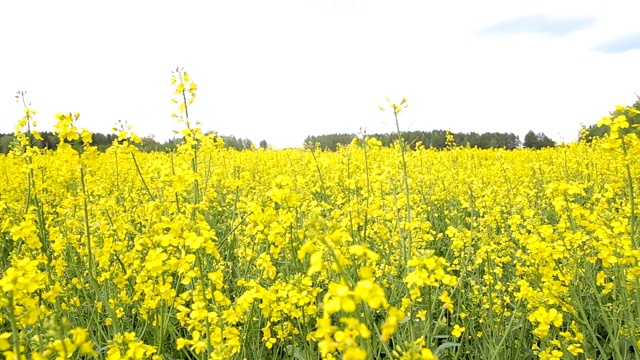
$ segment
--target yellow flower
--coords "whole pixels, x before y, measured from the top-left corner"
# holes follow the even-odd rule
[[[584,351],[581,347],[581,344],[575,343],[568,346],[567,347],[567,351],[569,351],[572,355],[576,356],[582,353],[584,353]]]
[[[345,352],[342,358],[344,360],[363,360],[367,358],[367,352],[364,350],[357,347],[349,347]]]
[[[12,345],[11,344],[9,340],[11,338],[11,334],[10,332],[6,332],[1,334],[0,335],[0,351],[5,351],[11,348]]]
[[[455,323],[454,328],[451,333],[451,335],[457,338],[459,338],[466,329],[463,327],[461,327]]]
[[[83,143],[86,144],[91,144],[92,142],[92,133],[88,130],[85,128],[83,128],[81,134],[81,138]]]
[[[454,305],[450,297],[449,296],[448,291],[443,291],[443,293],[439,296],[439,300],[443,303],[443,308],[447,310],[448,312],[453,313],[454,309]]]
[[[428,349],[424,348],[426,349],[421,349],[421,359],[424,360],[438,360],[438,358],[434,355],[430,349]]]
[[[387,318],[381,327],[381,332],[380,341],[387,342],[395,331],[397,327],[398,322],[404,319],[405,315],[403,311],[392,306],[388,311]]]

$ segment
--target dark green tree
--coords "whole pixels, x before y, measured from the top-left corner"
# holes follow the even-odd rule
[[[334,151],[338,149],[338,145],[347,146],[356,135],[354,134],[349,134],[343,133],[341,134],[334,134],[315,136],[307,136],[304,141],[305,144],[310,144],[314,146],[318,144],[321,149]]]
[[[168,152],[174,152],[183,141],[183,138],[173,138],[168,140],[161,144],[158,148],[159,151]]]
[[[521,147],[521,142],[518,136],[511,133],[486,133],[480,134],[472,132],[470,133],[452,133],[455,143],[460,146],[464,146],[477,147],[482,149],[495,148],[515,149]],[[402,136],[406,143],[411,149],[415,149],[418,143],[422,143],[425,147],[430,148],[442,149],[445,148],[446,134],[446,130],[433,130],[431,131],[411,131],[403,132]],[[357,135],[351,134],[331,134],[329,135],[309,136],[305,139],[305,143],[319,144],[320,148],[335,151],[339,145],[346,146]],[[396,133],[390,134],[372,134],[367,136],[378,139],[384,146],[389,146],[399,139]]]
[[[150,135],[143,138],[142,139],[142,150],[145,152],[158,151],[161,145],[161,144],[154,139],[156,138],[152,135]]]
[[[112,142],[110,142],[107,136],[101,133],[93,133],[92,136],[92,144],[97,147],[100,151],[104,151],[105,150],[112,145]]]
[[[1,135],[0,136],[0,153],[7,154],[9,151],[11,142],[15,139],[14,135],[10,134],[3,134]]]
[[[250,149],[254,147],[254,146],[253,142],[249,139],[245,138],[246,139],[241,139],[242,147],[242,149]]]
[[[539,133],[537,134],[538,142],[538,148],[553,147],[555,147],[555,142],[544,134],[545,133]]]
[[[579,137],[582,141],[591,142],[595,138],[599,138],[609,133],[609,126],[605,125],[598,127],[597,123],[585,128],[586,130],[581,130]],[[630,125],[640,124],[640,114],[630,114],[628,110],[621,111],[615,110],[609,113],[611,116],[616,117],[620,115],[625,115],[629,121]],[[631,132],[639,132],[639,130],[630,126],[629,128],[621,130],[621,135]],[[635,102],[631,107],[637,109],[635,110],[640,110],[640,96],[636,94],[637,98]]]
[[[523,146],[526,148],[530,148],[537,149],[538,147],[538,138],[536,134],[531,130],[525,134]]]
[[[523,145],[525,148],[538,149],[549,147],[555,147],[555,142],[543,133],[536,134],[531,129],[525,136]]]

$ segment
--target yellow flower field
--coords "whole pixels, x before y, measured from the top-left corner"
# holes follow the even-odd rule
[[[35,112],[27,108],[16,130],[19,142],[8,156],[0,156],[0,310],[0,351],[8,359],[479,359],[640,359],[640,279],[637,208],[640,142],[623,115],[602,119],[612,129],[609,136],[594,144],[577,143],[544,150],[481,150],[451,146],[446,150],[407,150],[402,142],[386,149],[375,139],[358,139],[335,152],[307,149],[235,151],[223,148],[219,139],[205,135],[186,114],[198,88],[184,71],[174,76],[183,144],[173,153],[142,153],[133,145],[140,139],[127,128],[119,129],[120,141],[102,153],[91,146],[89,130],[79,129],[80,115],[59,115],[56,130],[62,141],[57,151],[46,151],[30,146]],[[396,118],[405,104],[389,106]],[[618,108],[618,113],[634,114],[633,108]]]

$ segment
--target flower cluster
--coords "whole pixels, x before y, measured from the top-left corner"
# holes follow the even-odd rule
[[[438,152],[421,143],[412,150],[401,140],[386,149],[377,139],[363,136],[332,152],[317,148],[237,151],[224,148],[222,140],[214,134],[204,135],[200,123],[189,120],[198,87],[188,73],[178,68],[172,80],[182,141],[173,152],[143,152],[131,127],[120,122],[113,146],[103,152],[91,144],[91,132],[79,126],[80,114],[57,114],[55,130],[61,144],[56,152],[34,147],[36,112],[27,105],[17,128],[17,141],[8,155],[1,155],[0,228],[0,350],[6,358],[206,359],[332,359],[541,358],[624,358],[640,352],[640,315],[637,295],[640,290],[640,253],[638,207],[640,168],[639,111],[621,106],[600,122],[608,130],[604,138],[546,149],[482,150],[455,146],[447,133],[448,149]],[[408,104],[388,102],[400,134],[399,117]]]

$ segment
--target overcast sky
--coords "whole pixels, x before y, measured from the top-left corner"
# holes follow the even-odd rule
[[[13,96],[22,89],[38,114],[39,130],[51,130],[56,112],[81,112],[78,126],[107,134],[118,119],[129,122],[139,136],[154,134],[158,140],[167,140],[179,126],[173,119],[171,71],[183,66],[199,86],[198,96],[190,111],[191,120],[201,120],[204,130],[217,130],[220,134],[267,141],[277,147],[301,146],[306,135],[358,132],[362,128],[369,133],[394,132],[392,113],[377,110],[387,97],[399,101],[405,96],[410,104],[400,119],[403,130],[450,129],[455,132],[514,132],[522,141],[527,131],[543,132],[555,140],[574,141],[581,124],[594,124],[618,104],[633,104],[640,89],[640,1],[516,1],[512,0],[456,1],[298,0],[214,1],[0,1],[0,11],[0,132],[11,132],[23,109]]]

